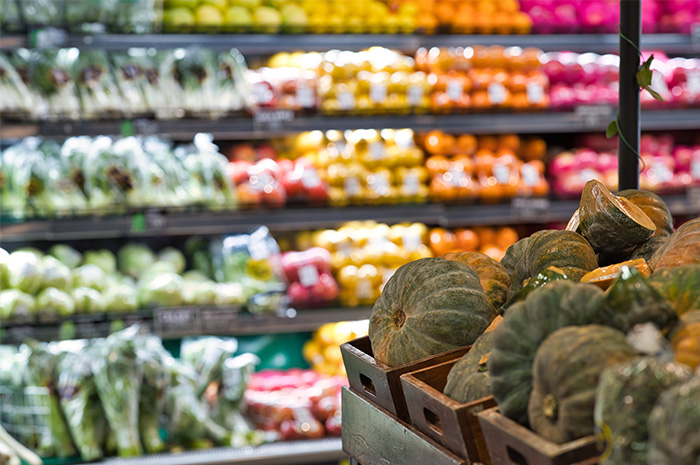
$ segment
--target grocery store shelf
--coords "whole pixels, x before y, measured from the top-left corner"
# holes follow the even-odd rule
[[[42,341],[105,337],[115,328],[134,324],[138,324],[164,339],[179,339],[184,337],[203,335],[236,336],[306,332],[314,331],[324,324],[345,321],[352,321],[368,319],[371,312],[371,307],[337,308],[323,308],[303,310],[286,309],[277,314],[252,315],[228,308],[204,307],[176,307],[131,313],[78,315],[50,323],[14,323],[10,321],[0,322],[0,343],[9,344],[19,344],[30,338]]]
[[[438,128],[449,133],[497,134],[502,133],[536,134],[547,133],[572,133],[604,130],[614,117],[615,109],[608,105],[580,106],[573,111],[561,112],[521,113],[494,113],[439,115],[374,115],[352,116],[302,115],[274,126],[257,123],[255,118],[242,116],[212,121],[201,119],[189,119],[166,121],[143,119],[134,120],[133,128],[135,134],[155,134],[164,135],[176,140],[190,140],[198,132],[212,133],[216,139],[263,139],[312,130],[408,128],[418,131],[426,131]],[[7,138],[31,135],[41,135],[48,138],[59,138],[81,135],[120,135],[122,131],[122,120],[111,121],[46,122],[36,125],[3,123],[0,128],[0,136]],[[642,112],[642,130],[669,130],[698,129],[700,125],[700,109],[674,109],[670,110],[646,110]]]
[[[260,225],[267,225],[272,232],[288,232],[336,227],[348,221],[361,220],[373,220],[390,224],[405,222],[418,222],[446,227],[461,227],[477,225],[520,224],[545,224],[551,222],[568,221],[577,207],[577,201],[563,201],[538,198],[516,198],[512,202],[489,205],[482,204],[451,206],[441,204],[362,206],[338,208],[288,208],[277,210],[242,210],[227,212],[174,213],[146,212],[146,228],[132,229],[135,223],[143,225],[143,221],[133,221],[139,213],[122,216],[106,217],[84,217],[30,221],[14,223],[0,221],[0,242],[62,241],[86,239],[133,237],[208,235],[249,232]],[[700,215],[700,194],[691,189],[686,196],[669,196],[665,199],[674,215]]]
[[[17,140],[33,136],[39,135],[41,129],[39,125],[35,124],[16,124],[0,122],[0,142]]]
[[[341,438],[325,438],[316,440],[281,442],[264,445],[257,447],[248,447],[239,449],[221,448],[199,451],[193,451],[176,454],[163,454],[134,458],[124,459],[118,458],[106,460],[96,465],[275,465],[316,464],[336,462],[348,457],[342,451]]]
[[[619,35],[613,34],[510,35],[469,35],[355,34],[266,35],[262,34],[163,34],[141,35],[105,34],[101,35],[67,35],[64,41],[56,45],[65,47],[96,48],[111,50],[122,50],[133,47],[147,47],[166,48],[198,46],[221,50],[235,47],[245,55],[265,55],[285,51],[322,51],[336,49],[356,51],[375,46],[382,46],[411,54],[421,47],[451,47],[475,45],[491,45],[535,47],[548,51],[560,51],[565,50],[581,52],[617,53],[619,46]],[[673,54],[685,54],[696,53],[700,48],[689,35],[675,34],[650,34],[642,37],[642,46],[648,49],[661,50]]]

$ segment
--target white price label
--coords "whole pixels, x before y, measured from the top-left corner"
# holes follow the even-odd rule
[[[467,177],[463,169],[460,169],[454,166],[453,166],[443,175],[443,179],[450,185],[454,187],[463,187],[463,180]]]
[[[538,104],[542,102],[545,96],[543,87],[538,83],[528,83],[526,89],[527,96],[529,103],[534,104]]]
[[[387,193],[390,189],[390,184],[388,178],[382,175],[375,175],[375,182],[371,186],[374,191],[381,193]]]
[[[340,92],[337,94],[338,106],[339,109],[345,111],[352,110],[356,107],[354,95],[350,92],[344,91],[346,92]]]
[[[360,299],[368,299],[372,298],[373,294],[372,284],[369,279],[362,279],[357,282],[356,289],[356,296]]]
[[[344,179],[344,189],[347,195],[351,197],[354,197],[359,195],[361,191],[361,186],[359,180],[355,177],[349,177]]]
[[[312,265],[306,265],[299,268],[298,272],[299,280],[302,286],[307,287],[313,286],[315,284],[319,281],[319,275],[318,271],[316,267]]]
[[[700,92],[700,71],[696,70],[689,70],[687,76],[687,89],[693,96],[697,96]]]
[[[270,249],[265,242],[261,241],[254,241],[248,245],[248,250],[251,258],[256,261],[260,260],[264,260],[270,257],[271,253]]]
[[[388,92],[387,84],[384,82],[374,82],[370,84],[370,89],[369,96],[371,101],[375,103],[383,103],[387,100]]]
[[[521,169],[521,173],[523,181],[527,186],[532,187],[539,183],[539,173],[537,169],[531,165],[524,164]]]
[[[494,176],[499,184],[507,184],[510,179],[510,167],[504,164],[495,164],[493,167],[493,172]]]
[[[420,182],[419,178],[416,173],[411,173],[404,178],[404,182],[403,184],[405,192],[409,195],[414,195],[418,193],[420,186]]]
[[[423,87],[418,85],[410,85],[407,89],[407,101],[410,106],[418,106],[422,101],[424,94]]]
[[[490,83],[487,91],[490,103],[494,105],[499,105],[505,103],[507,93],[505,88],[502,84],[498,83]]]
[[[299,106],[303,108],[310,108],[314,107],[315,101],[315,94],[313,88],[302,86],[297,88],[296,96]]]
[[[582,170],[579,174],[579,181],[585,183],[593,179],[597,179],[598,177],[598,173],[594,170],[589,168]]]
[[[660,181],[665,183],[671,181],[673,177],[673,172],[663,163],[655,163],[653,168],[657,175]]]
[[[690,169],[691,176],[696,180],[700,180],[700,159],[696,159],[691,162]]]
[[[310,169],[306,169],[304,170],[301,178],[302,184],[304,188],[309,189],[317,187],[321,184],[321,180],[316,170],[312,168]]]
[[[384,143],[380,142],[371,142],[368,148],[369,152],[369,156],[371,160],[375,161],[382,160],[386,158],[386,148]]]
[[[447,82],[446,88],[446,92],[450,99],[454,101],[458,100],[462,97],[463,93],[463,86],[460,80],[452,79]]]
[[[414,234],[410,235],[406,235],[402,237],[402,242],[405,249],[409,252],[414,252],[422,245],[422,241],[420,236]]]

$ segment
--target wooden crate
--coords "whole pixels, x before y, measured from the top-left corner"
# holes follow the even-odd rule
[[[418,370],[447,361],[458,359],[468,351],[469,346],[462,347],[429,357],[407,364],[395,367],[390,367],[374,359],[369,337],[365,336],[341,345],[341,350],[350,386],[357,392],[404,421],[408,421],[408,410],[400,380],[402,374]]]
[[[353,458],[355,463],[366,465],[469,465],[469,463],[442,447],[390,413],[365,398],[351,388],[345,387],[342,392],[342,437],[343,451]]]
[[[435,366],[402,375],[401,380],[409,412],[410,423],[420,431],[466,460],[470,463],[479,462],[490,464],[488,452],[477,414],[485,409],[495,407],[496,403],[492,396],[464,404],[457,402],[443,394],[449,372],[458,360],[453,360]]]
[[[597,465],[599,461],[599,454],[595,436],[588,436],[560,445],[547,440],[529,429],[506,417],[499,413],[496,407],[482,412],[478,415],[490,456],[492,465]]]

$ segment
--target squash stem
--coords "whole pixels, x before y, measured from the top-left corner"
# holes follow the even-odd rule
[[[553,421],[557,421],[558,411],[558,403],[556,399],[553,394],[548,394],[543,400],[543,412],[545,416],[549,419]]]
[[[403,310],[399,309],[394,315],[394,325],[395,325],[397,329],[399,329],[404,325],[406,317],[405,313]]]

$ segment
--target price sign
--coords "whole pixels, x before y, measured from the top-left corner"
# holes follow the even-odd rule
[[[235,330],[239,323],[239,318],[237,309],[233,308],[204,308],[201,312],[202,327],[204,332],[214,334],[226,334]]]
[[[505,87],[499,83],[491,83],[488,87],[487,91],[490,103],[494,105],[499,105],[504,103],[507,95]]]
[[[154,310],[154,325],[156,332],[162,334],[171,332],[188,334],[201,333],[201,324],[199,312],[193,308],[179,308],[175,309],[169,308],[162,308]]]
[[[133,121],[133,129],[136,134],[147,135],[152,135],[160,133],[159,127],[157,122],[153,120],[142,118]]]
[[[450,99],[454,101],[458,100],[462,97],[463,93],[463,85],[458,79],[452,79],[447,82],[446,88],[446,92]]]
[[[686,194],[688,202],[691,208],[697,212],[700,211],[700,187],[691,187],[687,189]]]
[[[387,100],[388,92],[388,88],[386,82],[372,82],[370,85],[370,89],[369,96],[371,101],[375,103],[383,103]]]
[[[345,111],[353,110],[355,107],[355,97],[351,92],[347,91],[337,92],[338,107],[340,110]]]
[[[302,286],[309,287],[315,285],[319,280],[319,276],[318,271],[316,267],[312,265],[306,265],[299,268],[298,272],[299,280]]]
[[[278,130],[284,127],[285,123],[291,122],[294,118],[294,112],[290,109],[260,109],[255,112],[253,117],[254,129],[258,131],[267,130]]]
[[[512,200],[511,207],[511,214],[516,217],[523,219],[541,219],[542,217],[547,215],[550,208],[550,201],[546,198],[517,198],[517,197]]]
[[[529,103],[534,104],[538,104],[542,102],[545,96],[544,90],[542,86],[538,83],[531,82],[533,83],[527,83],[526,92]]]
[[[418,85],[410,85],[407,89],[407,102],[409,106],[418,106],[422,101],[424,94],[423,87]]]
[[[585,128],[595,128],[604,125],[606,126],[613,118],[613,108],[609,105],[580,105],[573,110],[575,114],[581,121]]]

